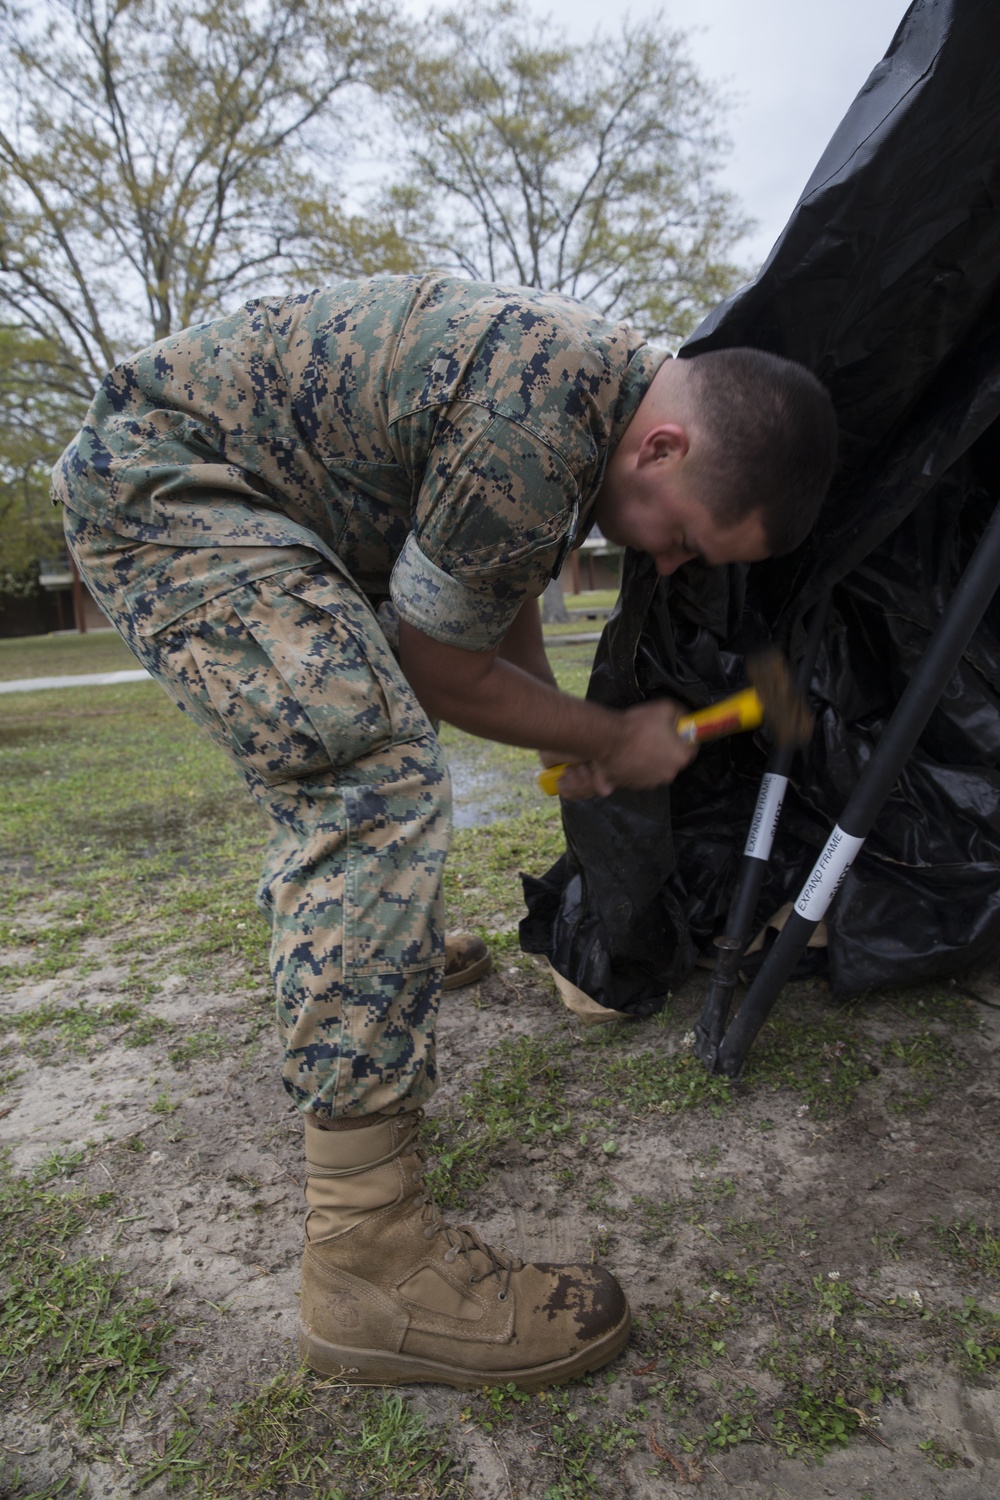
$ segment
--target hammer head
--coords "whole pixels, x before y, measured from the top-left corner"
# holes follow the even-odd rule
[[[813,726],[813,714],[797,688],[787,663],[778,648],[770,647],[748,659],[747,666],[749,678],[761,701],[763,708],[764,722],[779,744],[802,748],[810,742]]]

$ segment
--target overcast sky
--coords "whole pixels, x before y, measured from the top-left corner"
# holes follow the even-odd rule
[[[674,0],[663,9],[668,23],[688,33],[690,49],[702,75],[725,86],[738,100],[728,120],[733,147],[723,178],[760,227],[746,244],[747,261],[761,262],[779,234],[827,142],[870,72],[883,56],[907,8],[905,0]],[[543,0],[537,5],[579,36],[608,24],[609,7],[598,0]],[[634,0],[626,8],[633,19],[658,14],[661,5]]]
[[[724,86],[737,100],[727,122],[733,148],[721,181],[736,193],[746,213],[760,222],[757,230],[741,247],[739,258],[754,267],[762,261],[780,232],[825,145],[874,66],[884,54],[907,7],[904,0],[672,0],[666,6],[654,0],[630,0],[620,5],[603,0],[533,0],[532,7],[540,16],[549,14],[577,40],[584,40],[597,29],[617,29],[625,13],[636,21],[664,13],[668,26],[688,32],[691,53],[703,77]],[[409,0],[410,9],[426,11],[426,0]]]

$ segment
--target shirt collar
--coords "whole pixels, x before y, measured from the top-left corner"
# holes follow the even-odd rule
[[[635,414],[658,369],[670,356],[668,352],[653,345],[645,344],[638,348],[630,360],[623,375],[614,415],[607,457],[614,451]]]

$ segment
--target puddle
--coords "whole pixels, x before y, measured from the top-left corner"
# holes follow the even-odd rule
[[[489,765],[474,767],[461,756],[450,753],[449,759],[453,796],[453,821],[456,828],[485,826],[510,813],[511,794],[517,784],[504,769]]]

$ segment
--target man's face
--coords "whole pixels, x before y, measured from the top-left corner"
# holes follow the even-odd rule
[[[771,554],[759,512],[754,512],[733,526],[722,526],[704,504],[688,493],[679,473],[649,465],[612,478],[602,489],[595,510],[595,518],[605,538],[651,555],[659,575],[670,575],[685,562],[698,558],[710,565],[763,560]]]

